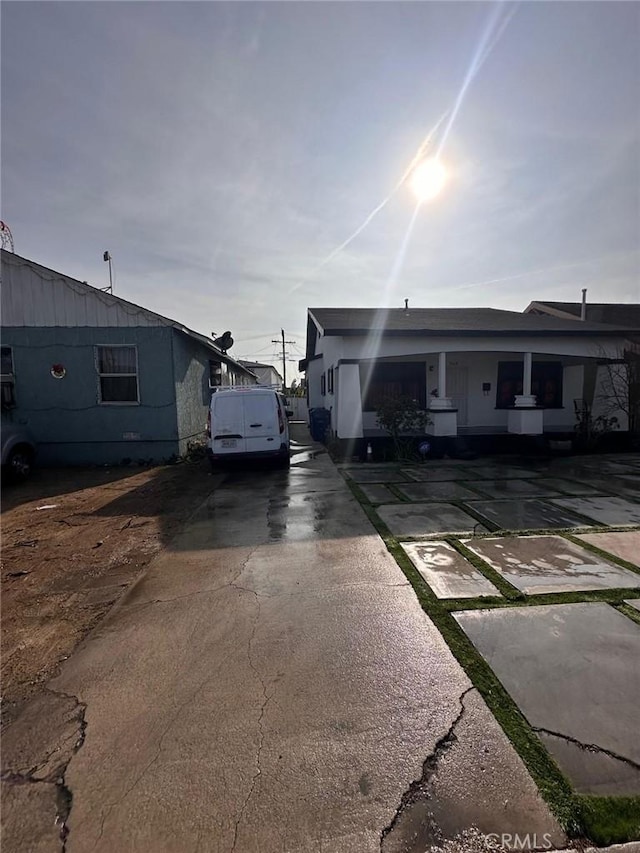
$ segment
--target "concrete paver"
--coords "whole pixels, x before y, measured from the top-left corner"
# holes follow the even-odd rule
[[[440,500],[448,501],[450,500],[471,499],[478,498],[478,494],[460,483],[453,481],[437,481],[435,482],[423,482],[398,485],[398,490],[411,501]]]
[[[433,466],[426,462],[425,466],[403,469],[401,470],[409,479],[419,482],[444,482],[471,479],[472,475],[469,469],[458,467]]]
[[[399,537],[425,537],[435,534],[450,533],[471,534],[475,532],[483,532],[487,529],[470,515],[455,506],[437,503],[415,503],[411,504],[381,505],[377,509],[377,513],[389,528],[393,534]]]
[[[568,510],[541,499],[523,499],[518,501],[510,500],[470,501],[465,502],[474,510],[504,530],[527,530],[580,527],[588,526],[588,522],[581,519]]]
[[[549,485],[548,481],[541,478],[537,480],[511,479],[483,480],[475,483],[475,486],[491,498],[503,498],[525,496],[537,496],[558,495],[558,491]]]
[[[624,601],[627,604],[638,610],[640,610],[640,599],[628,599]]]
[[[640,531],[616,531],[614,532],[605,532],[589,534],[579,534],[575,537],[581,540],[630,563],[640,568]]]
[[[65,665],[50,689],[78,700],[87,726],[63,778],[73,795],[66,845],[68,853],[122,850],[154,853],[198,851],[308,851],[378,853],[384,829],[394,826],[404,795],[430,758],[437,764],[437,746],[457,723],[469,681],[327,456],[310,457],[287,472],[237,473],[212,495],[179,538],[151,564],[150,570]],[[491,754],[516,779],[520,760],[500,731]],[[43,724],[21,716],[6,733],[4,743],[22,743]],[[27,837],[34,818],[28,808],[11,814],[12,837]],[[482,702],[477,723],[470,719],[468,737],[479,743],[491,716]],[[537,832],[558,832],[557,824],[545,808],[535,812]],[[538,801],[536,790],[525,777],[517,787],[524,816],[529,800]],[[23,747],[16,753],[14,770],[21,771]],[[69,717],[59,712],[62,738]]]
[[[431,541],[423,543],[399,543],[438,598],[470,598],[486,596],[500,596],[500,591],[467,560],[446,542]]]
[[[359,485],[360,490],[364,493],[368,500],[373,503],[387,503],[395,501],[399,501],[399,498],[388,489],[385,485],[379,484],[368,484],[364,483]]]
[[[478,466],[470,469],[474,478],[478,478],[491,480],[502,479],[526,479],[539,476],[539,471],[529,468],[515,466],[508,463],[503,464],[487,465]]]
[[[640,588],[640,575],[630,572],[559,536],[538,536],[492,538],[465,540],[464,544],[484,560],[511,583],[526,594],[537,594],[619,588]]]
[[[591,495],[598,494],[600,490],[584,483],[559,477],[550,477],[544,476],[535,482],[541,488],[550,489],[549,494],[553,492],[561,492],[570,495]]]
[[[590,603],[522,607],[506,609],[460,612],[454,617],[495,672],[534,729],[546,735],[545,744],[579,791],[606,794],[640,793],[640,741],[637,736],[640,725],[640,627],[608,604]]]
[[[403,474],[393,470],[383,468],[379,469],[364,467],[360,469],[351,469],[347,470],[348,476],[357,483],[391,483],[406,482],[406,478]]]
[[[554,503],[558,504],[562,507],[583,514],[599,523],[613,525],[635,525],[640,524],[640,504],[631,502],[619,497],[581,497],[577,498],[560,498],[554,499]]]

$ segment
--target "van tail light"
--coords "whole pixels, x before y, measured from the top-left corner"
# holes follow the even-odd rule
[[[285,427],[284,419],[283,415],[282,406],[278,400],[278,414],[279,430],[280,434],[284,433]]]
[[[207,416],[207,434],[208,438],[211,438],[211,412],[209,409]]]

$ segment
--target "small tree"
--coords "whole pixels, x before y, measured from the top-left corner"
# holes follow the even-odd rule
[[[630,434],[635,441],[640,440],[640,345],[638,341],[631,340],[625,348],[621,359],[607,362],[597,398],[600,408],[605,419],[610,419],[617,413],[622,412],[628,418],[628,429]]]
[[[425,428],[430,422],[427,412],[420,407],[416,400],[408,397],[388,397],[381,400],[376,413],[379,426],[387,432],[392,440],[396,459],[406,458],[411,444],[406,438],[411,435],[424,433]]]

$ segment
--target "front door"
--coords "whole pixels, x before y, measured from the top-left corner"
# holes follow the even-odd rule
[[[452,407],[458,410],[457,419],[457,423],[458,427],[468,425],[468,401],[467,397],[468,389],[468,367],[456,364],[454,358],[453,363],[449,362],[447,366],[446,385],[447,395],[452,401]]]

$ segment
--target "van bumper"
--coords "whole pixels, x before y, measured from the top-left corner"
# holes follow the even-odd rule
[[[269,450],[249,452],[245,451],[230,451],[223,453],[214,453],[210,447],[207,447],[207,455],[211,461],[221,461],[237,459],[239,460],[244,459],[278,459],[288,457],[290,452],[289,447],[285,444],[281,444],[277,450]]]

